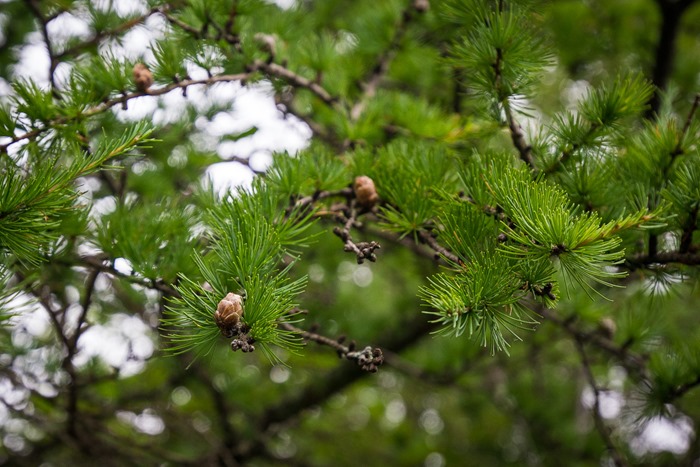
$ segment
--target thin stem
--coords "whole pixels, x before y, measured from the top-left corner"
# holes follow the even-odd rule
[[[575,337],[574,340],[581,359],[584,374],[594,394],[594,403],[592,409],[592,413],[596,427],[614,462],[617,467],[625,467],[627,464],[623,457],[612,441],[609,428],[605,424],[600,411],[600,395],[601,391],[597,384],[591,368],[589,360],[585,351],[584,342],[580,337]]]
[[[335,340],[312,331],[307,331],[287,323],[282,322],[278,325],[283,329],[300,334],[303,339],[307,341],[312,341],[318,344],[330,347],[337,351],[338,357],[354,362],[364,371],[372,373],[376,372],[378,367],[384,363],[384,357],[381,349],[367,346],[360,351],[356,350],[356,346],[355,341],[351,341],[349,345],[344,346],[345,337],[341,337]]]

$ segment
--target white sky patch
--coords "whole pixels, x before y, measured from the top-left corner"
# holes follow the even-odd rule
[[[65,47],[65,43],[72,38],[83,40],[87,40],[93,36],[93,32],[85,19],[80,18],[69,12],[64,12],[48,23],[47,27],[48,33],[56,50],[61,50]]]
[[[606,419],[612,419],[618,417],[625,403],[625,399],[621,393],[617,391],[599,391],[599,411],[601,416]],[[585,387],[581,394],[581,399],[583,406],[589,409],[593,409],[595,402],[595,396],[592,387]]]
[[[689,449],[691,440],[694,435],[692,420],[685,416],[679,416],[672,419],[665,417],[656,417],[649,420],[644,426],[640,434],[631,441],[630,445],[634,453],[640,456],[649,453],[666,451],[681,455]]]
[[[123,274],[128,275],[132,274],[134,271],[131,263],[128,259],[119,257],[114,260],[114,269]]]
[[[47,49],[39,32],[34,32],[27,35],[26,40],[26,45],[19,49],[18,54],[18,60],[13,69],[13,73],[15,77],[21,77],[30,78],[40,86],[46,86],[48,82],[50,62]]]
[[[149,435],[157,435],[163,432],[165,425],[161,417],[160,417],[151,409],[145,409],[142,413],[137,415],[136,413],[127,411],[120,411],[116,413],[117,418],[123,422],[132,426],[140,432]]]
[[[74,360],[75,365],[80,367],[86,365],[92,357],[97,357],[112,367],[119,368],[121,376],[126,377],[140,372],[143,368],[145,359],[149,358],[154,352],[154,344],[150,337],[152,330],[142,321],[136,317],[118,313],[113,316],[105,325],[94,325],[86,330],[81,336],[78,345],[79,350]]]
[[[125,16],[141,14],[145,14],[147,10],[146,4],[141,0],[121,0],[117,1],[109,0],[91,0],[95,7],[103,11],[112,10],[120,16]]]
[[[207,169],[204,182],[205,186],[213,185],[214,191],[222,195],[237,188],[245,188],[250,187],[254,178],[253,172],[247,167],[237,162],[220,162],[212,165]]]

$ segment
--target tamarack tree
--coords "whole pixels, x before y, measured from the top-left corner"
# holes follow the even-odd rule
[[[258,0],[96,2],[81,0],[24,0],[1,5],[3,101],[0,111],[0,254],[1,261],[0,458],[15,465],[163,464],[168,465],[359,465],[500,465],[691,464],[700,458],[696,424],[700,418],[700,323],[697,292],[700,171],[697,78],[697,27],[700,11],[694,1],[563,2],[487,0],[298,1],[284,6]],[[240,103],[249,95],[265,96],[281,129],[266,131]],[[222,190],[205,181],[223,162],[250,176],[250,183]],[[297,130],[311,135],[299,151],[264,143]],[[28,76],[27,61],[42,68]]]

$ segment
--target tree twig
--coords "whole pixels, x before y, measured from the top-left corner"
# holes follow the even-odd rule
[[[343,344],[345,340],[344,335],[335,340],[319,334],[312,330],[307,331],[285,322],[279,324],[280,328],[300,334],[304,340],[316,342],[317,344],[328,346],[336,350],[338,357],[354,362],[364,371],[374,373],[384,362],[384,357],[381,349],[376,347],[367,346],[357,351],[355,341],[351,341],[347,346]]]
[[[344,242],[344,251],[348,252],[352,252],[356,254],[358,264],[362,264],[366,259],[371,262],[375,262],[377,258],[374,251],[381,248],[380,244],[375,241],[365,242],[354,242],[350,233],[351,229],[357,222],[357,216],[358,214],[354,198],[352,199],[348,208],[347,218],[341,213],[337,214],[338,219],[345,224],[341,227],[335,227],[332,232]]]
[[[627,464],[620,452],[612,441],[609,428],[605,424],[600,411],[600,395],[601,391],[597,384],[591,369],[590,363],[587,355],[585,351],[584,342],[580,336],[574,336],[574,340],[581,359],[582,367],[586,378],[594,394],[594,403],[592,409],[592,413],[596,428],[608,450],[614,462],[617,467],[625,467]]]

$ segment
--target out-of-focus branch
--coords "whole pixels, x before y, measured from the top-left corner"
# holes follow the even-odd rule
[[[612,441],[609,428],[605,424],[600,411],[600,395],[601,391],[597,384],[591,368],[588,356],[587,356],[582,338],[575,336],[574,338],[581,360],[584,374],[594,394],[594,403],[592,409],[592,413],[596,427],[614,462],[617,467],[625,467],[627,463],[622,455]]]
[[[649,379],[645,357],[634,352],[624,346],[620,346],[610,339],[598,331],[587,332],[580,329],[576,326],[574,319],[566,319],[559,316],[552,310],[539,306],[536,312],[546,320],[555,324],[560,327],[570,335],[576,339],[590,344],[616,357],[628,369],[645,379]]]
[[[429,4],[426,0],[420,1],[412,0],[410,5],[405,8],[401,15],[399,22],[394,31],[394,35],[386,48],[379,56],[369,75],[364,78],[358,85],[363,91],[359,99],[355,102],[350,111],[350,119],[357,120],[366,108],[368,102],[375,96],[379,86],[389,70],[389,65],[396,55],[399,45],[406,33],[408,26],[415,16],[415,13],[423,13],[429,8]]]
[[[687,9],[696,0],[655,0],[661,16],[661,25],[658,42],[656,47],[653,67],[652,72],[652,81],[656,89],[650,103],[646,116],[649,119],[656,118],[661,104],[661,95],[667,88],[669,79],[672,73],[675,56],[676,42],[679,31],[679,27],[683,14]]]

